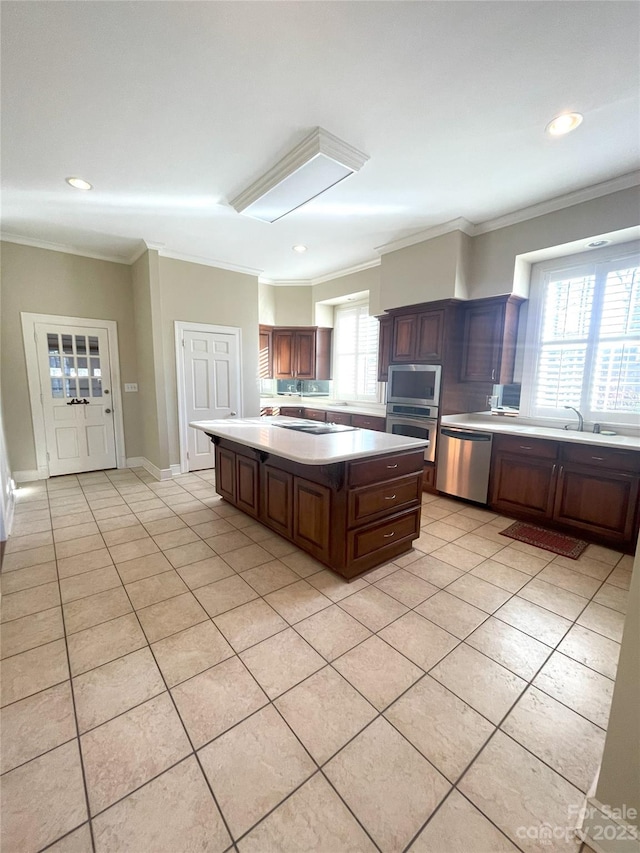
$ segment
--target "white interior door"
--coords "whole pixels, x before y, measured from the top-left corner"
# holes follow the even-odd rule
[[[238,414],[240,401],[239,340],[237,332],[203,331],[184,329],[182,339],[185,415],[187,443],[187,464],[190,471],[214,467],[214,449],[210,440],[203,432],[188,427],[189,422],[197,420],[208,420],[234,417]]]
[[[108,338],[106,329],[36,323],[35,328],[42,403],[50,476],[117,467]]]

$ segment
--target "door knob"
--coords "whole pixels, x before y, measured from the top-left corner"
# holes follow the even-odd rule
[[[105,411],[106,414],[110,414],[112,410],[110,408],[106,408]]]
[[[230,414],[230,416],[236,416],[237,414],[237,412],[235,411],[231,411]]]

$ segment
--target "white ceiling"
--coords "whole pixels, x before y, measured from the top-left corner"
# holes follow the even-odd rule
[[[633,171],[639,164],[640,3],[609,0],[550,2],[401,2],[100,2],[11,2],[2,2],[2,231],[27,241],[70,246],[77,251],[129,260],[144,240],[171,254],[259,272],[274,280],[310,279],[377,259],[376,247],[461,216],[475,224]],[[321,126],[371,157],[360,172],[273,225],[236,214],[228,202],[317,126]],[[566,109],[584,113],[583,125],[568,137],[552,139],[543,134],[548,120]],[[63,183],[70,174],[88,179],[96,189],[82,193]],[[290,249],[301,242],[310,248],[303,256]]]

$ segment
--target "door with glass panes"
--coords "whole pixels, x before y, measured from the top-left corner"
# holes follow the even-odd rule
[[[51,476],[116,467],[115,438],[107,330],[103,329],[36,323],[35,328],[49,469]]]

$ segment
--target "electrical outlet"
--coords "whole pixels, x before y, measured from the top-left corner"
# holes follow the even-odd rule
[[[138,391],[138,387],[137,383],[125,383],[124,386],[124,391],[127,392],[136,392]]]

